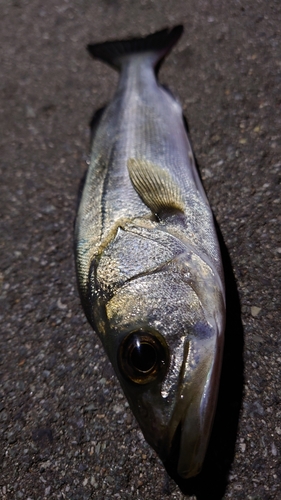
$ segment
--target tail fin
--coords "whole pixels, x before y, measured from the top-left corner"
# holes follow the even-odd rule
[[[160,65],[160,63],[178,41],[183,31],[183,25],[179,25],[171,29],[165,29],[143,38],[139,38],[120,41],[114,41],[96,44],[91,44],[86,47],[93,57],[108,63],[108,64],[116,69],[120,70],[122,66],[122,61],[124,58],[137,53],[143,53],[145,52],[153,54],[152,62],[154,66]]]

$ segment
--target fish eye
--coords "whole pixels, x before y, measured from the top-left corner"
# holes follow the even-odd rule
[[[169,351],[165,339],[157,331],[149,332],[140,329],[129,333],[123,340],[119,348],[118,359],[119,368],[125,377],[137,384],[146,384],[155,380],[163,377],[167,370],[169,363]]]

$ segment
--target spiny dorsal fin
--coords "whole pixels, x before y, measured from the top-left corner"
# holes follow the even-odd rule
[[[172,177],[170,173],[157,165],[147,160],[131,158],[128,161],[128,169],[131,181],[134,188],[142,200],[151,210],[154,214],[158,214],[164,211],[177,210],[183,212],[184,210],[184,203],[180,187]]]

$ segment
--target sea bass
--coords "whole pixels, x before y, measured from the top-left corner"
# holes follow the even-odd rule
[[[200,471],[206,451],[215,409],[220,376],[225,318],[224,281],[219,247],[212,213],[199,177],[184,123],[181,106],[171,93],[158,84],[156,73],[161,62],[181,36],[183,28],[178,26],[171,30],[166,29],[142,39],[109,42],[87,46],[91,55],[108,63],[121,73],[114,97],[101,115],[94,129],[91,158],[77,216],[75,230],[75,248],[78,283],[81,299],[88,320],[100,338],[146,439],[165,463],[169,458],[176,435],[179,446],[177,471],[184,478],[192,477]]]

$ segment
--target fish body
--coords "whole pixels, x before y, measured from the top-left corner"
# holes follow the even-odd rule
[[[120,381],[125,394],[147,440],[164,462],[168,460],[176,434],[180,433],[180,446],[177,470],[181,476],[187,478],[197,474],[202,466],[212,425],[218,390],[223,344],[225,316],[224,282],[220,253],[212,213],[198,175],[183,119],[181,106],[168,91],[159,85],[155,73],[155,68],[181,35],[182,27],[177,27],[172,30],[165,30],[141,39],[88,46],[92,55],[109,63],[120,71],[120,78],[115,95],[104,111],[94,131],[91,159],[75,224],[75,248],[78,283],[82,304],[89,321],[98,334]]]

